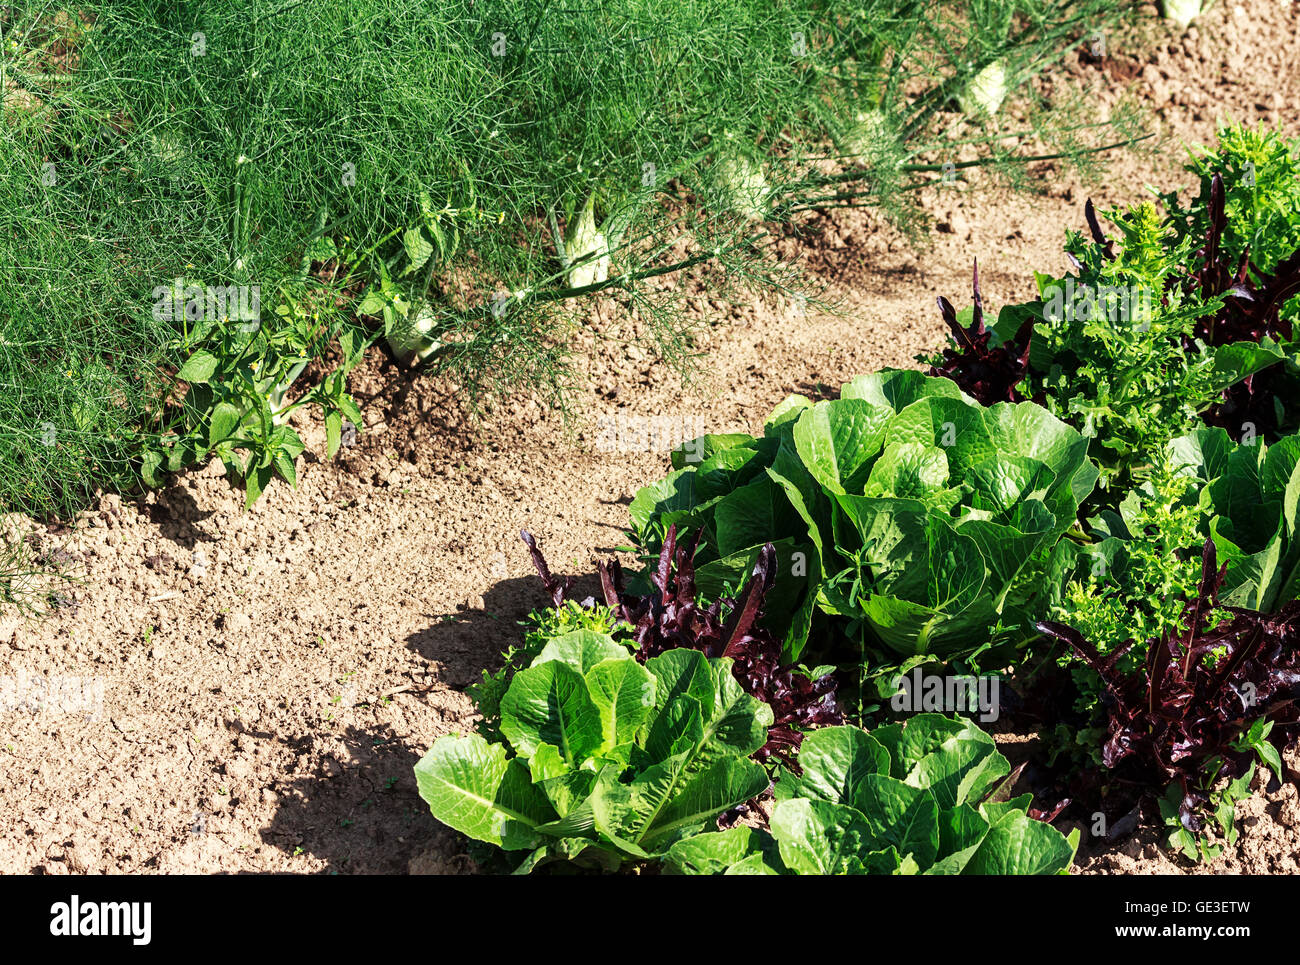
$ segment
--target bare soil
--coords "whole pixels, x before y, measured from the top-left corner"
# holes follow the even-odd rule
[[[352,381],[365,406],[365,432],[332,463],[323,461],[324,427],[304,417],[296,424],[309,446],[295,491],[277,481],[250,512],[213,466],[133,502],[107,494],[71,528],[47,528],[19,518],[6,521],[82,575],[43,621],[0,624],[0,679],[80,678],[103,685],[86,705],[0,710],[0,779],[7,819],[0,828],[0,871],[8,873],[227,872],[458,872],[475,870],[464,841],[435,823],[417,794],[411,767],[437,736],[470,728],[472,706],[463,689],[519,635],[517,620],[545,602],[517,532],[532,530],[557,571],[591,573],[591,560],[620,544],[629,496],[667,470],[666,454],[655,439],[635,451],[600,451],[602,418],[635,432],[646,415],[707,431],[757,430],[769,409],[791,392],[822,395],[852,376],[884,366],[906,366],[944,341],[935,296],[968,303],[971,259],[979,257],[985,298],[994,305],[1032,295],[1032,269],[1060,270],[1064,228],[1081,226],[1087,196],[1103,206],[1138,200],[1146,185],[1187,187],[1181,144],[1212,143],[1218,120],[1280,122],[1291,137],[1300,130],[1300,3],[1219,3],[1185,35],[1154,21],[1146,54],[1111,48],[1101,61],[1072,54],[1053,79],[1088,84],[1099,118],[1126,92],[1150,105],[1163,139],[1156,152],[1117,155],[1103,183],[1086,187],[1042,164],[1046,196],[1010,195],[984,178],[931,191],[924,201],[937,222],[920,251],[866,211],[813,217],[805,239],[784,242],[842,301],[843,315],[808,313],[777,297],[725,304],[690,280],[693,310],[706,319],[707,379],[687,390],[621,327],[611,304],[596,305],[578,343],[584,361],[577,422],[569,428],[528,398],[499,405],[481,423],[466,423],[455,386],[410,378],[375,352]],[[1274,783],[1244,806],[1240,843],[1212,866],[1198,870],[1165,855],[1145,832],[1116,849],[1080,855],[1085,873],[1295,872],[1300,843],[1300,800],[1293,782]]]

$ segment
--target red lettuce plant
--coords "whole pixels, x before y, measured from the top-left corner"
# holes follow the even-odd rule
[[[1205,245],[1197,251],[1201,263],[1190,279],[1206,300],[1225,295],[1220,311],[1197,320],[1193,335],[1208,345],[1214,346],[1243,341],[1259,342],[1267,336],[1283,343],[1293,337],[1292,324],[1280,314],[1284,304],[1300,291],[1300,249],[1280,261],[1269,274],[1251,263],[1248,250],[1241,253],[1233,267],[1221,242],[1227,226],[1224,183],[1217,173],[1211,181],[1207,215],[1207,236]],[[1258,434],[1275,434],[1280,428],[1275,399],[1285,397],[1285,371],[1282,365],[1274,365],[1241,381],[1225,391],[1223,400],[1202,416],[1208,424],[1221,426],[1239,441],[1248,424]]]
[[[1017,402],[1026,400],[1017,388],[1028,372],[1030,344],[1034,321],[1031,317],[1024,321],[1011,341],[990,348],[991,331],[985,327],[977,261],[973,269],[973,311],[971,325],[967,328],[959,323],[955,309],[947,299],[941,296],[937,300],[943,318],[952,333],[954,345],[943,350],[941,360],[928,371],[929,376],[948,378],[957,383],[963,392],[983,405],[989,406],[999,402]]]
[[[1221,241],[1227,227],[1223,178],[1216,174],[1212,180],[1207,214],[1208,222],[1206,243],[1197,253],[1202,263],[1190,277],[1206,302],[1220,295],[1228,295],[1219,311],[1198,320],[1193,334],[1211,346],[1241,341],[1260,341],[1266,337],[1287,341],[1293,335],[1290,321],[1281,317],[1281,307],[1294,295],[1300,292],[1300,249],[1279,262],[1271,273],[1262,271],[1250,259],[1248,250],[1241,253],[1234,268],[1229,263]]]
[[[644,596],[625,591],[621,566],[615,558],[598,564],[604,602],[621,621],[629,625],[638,660],[643,662],[667,650],[678,648],[696,649],[711,658],[730,657],[734,676],[748,694],[770,705],[774,716],[767,743],[753,756],[762,762],[774,757],[797,770],[795,759],[803,738],[802,729],[843,723],[835,698],[836,680],[830,673],[815,679],[794,669],[780,666],[781,642],[759,624],[764,600],[775,580],[775,549],[770,543],[761,548],[755,570],[737,598],[723,596],[705,607],[697,598],[693,562],[702,530],[687,544],[678,544],[676,525],[669,527],[652,580],[653,592]],[[553,576],[531,533],[521,533],[545,588],[557,607],[563,604],[572,588],[572,579]]]
[[[1256,720],[1266,719],[1283,724],[1300,722],[1300,601],[1293,601],[1271,615],[1218,604],[1218,593],[1227,567],[1217,568],[1215,544],[1207,539],[1202,554],[1202,575],[1197,595],[1186,604],[1181,632],[1150,641],[1144,668],[1127,676],[1117,668],[1121,657],[1133,647],[1131,643],[1104,656],[1075,629],[1049,620],[1037,623],[1039,631],[1069,646],[1101,677],[1106,689],[1107,738],[1102,751],[1103,762],[1120,782],[1157,789],[1176,783],[1182,790],[1180,818],[1187,829],[1198,833],[1204,825],[1199,811],[1207,804],[1206,774],[1232,779],[1246,773],[1256,753],[1239,740]]]

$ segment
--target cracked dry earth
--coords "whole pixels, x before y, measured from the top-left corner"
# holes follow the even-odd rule
[[[841,303],[843,315],[800,314],[780,297],[728,304],[710,296],[705,278],[683,279],[689,306],[705,323],[706,379],[686,390],[635,341],[639,324],[598,303],[576,345],[582,367],[575,422],[569,428],[526,397],[498,405],[479,423],[466,422],[454,386],[410,378],[375,351],[351,381],[367,415],[364,430],[334,463],[323,462],[324,428],[304,415],[296,423],[308,446],[296,491],[277,481],[250,512],[212,466],[134,501],[109,495],[67,527],[8,519],[46,557],[80,574],[40,622],[0,622],[0,678],[89,680],[88,703],[1,712],[0,781],[7,819],[0,828],[0,871],[9,873],[222,872],[458,872],[475,870],[463,840],[436,825],[417,795],[411,767],[437,736],[470,726],[472,706],[463,689],[518,635],[517,621],[544,600],[517,532],[527,526],[559,572],[591,573],[591,559],[621,544],[629,496],[668,468],[662,445],[600,452],[601,418],[634,433],[648,415],[696,431],[755,430],[771,407],[791,392],[825,393],[851,376],[884,366],[908,365],[943,342],[936,295],[967,303],[971,258],[979,257],[986,300],[993,305],[1031,294],[1032,268],[1060,269],[1063,228],[1082,225],[1082,202],[1091,195],[1101,206],[1137,200],[1146,184],[1187,187],[1178,143],[1211,142],[1217,119],[1280,122],[1291,137],[1300,134],[1300,5],[1260,2],[1218,5],[1186,36],[1153,22],[1141,53],[1114,48],[1100,64],[1071,57],[1045,87],[1067,78],[1090,87],[1101,114],[1128,90],[1151,106],[1160,149],[1116,156],[1103,182],[1085,187],[1046,164],[1036,168],[1048,192],[1040,197],[1006,194],[981,177],[925,196],[936,227],[919,249],[862,211],[812,217],[803,238],[782,241],[784,257],[800,257]],[[1240,844],[1208,871],[1295,872],[1300,830],[1295,786],[1285,781],[1246,804]],[[1140,837],[1120,851],[1083,856],[1083,870],[1124,873],[1185,870]]]

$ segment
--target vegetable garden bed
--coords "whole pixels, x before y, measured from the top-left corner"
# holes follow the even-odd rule
[[[697,570],[702,597],[725,590],[742,603],[753,559],[735,558],[771,539],[777,567],[801,551],[833,592],[808,600],[775,579],[762,625],[802,679],[771,685],[768,701],[823,681],[826,666],[837,666],[839,708],[862,721],[805,737],[799,752],[831,756],[836,741],[871,759],[874,805],[861,785],[829,792],[823,767],[783,765],[775,802],[717,837],[681,843],[661,826],[599,833],[617,839],[613,852],[632,865],[661,852],[672,870],[718,870],[733,864],[770,870],[925,870],[967,850],[969,869],[1060,870],[1082,833],[1077,868],[1133,871],[1133,862],[1180,869],[1294,870],[1290,770],[1296,760],[1274,731],[1234,729],[1204,746],[1244,788],[1254,780],[1257,795],[1241,805],[1240,838],[1203,866],[1151,850],[1162,838],[1160,801],[1213,825],[1217,804],[1185,787],[1176,799],[1159,792],[1136,835],[1107,842],[1090,832],[1091,811],[1070,811],[1086,792],[1057,766],[1091,747],[1056,748],[1028,688],[992,733],[998,747],[927,718],[911,718],[977,753],[959,767],[905,752],[889,728],[883,670],[927,668],[917,652],[965,661],[959,672],[1006,668],[972,641],[969,626],[997,627],[998,660],[1027,644],[1030,616],[1069,625],[1102,657],[1124,642],[1115,615],[1140,616],[1145,639],[1165,634],[1174,645],[1184,616],[1175,589],[1201,595],[1204,527],[1213,531],[1216,561],[1230,564],[1219,594],[1226,604],[1282,610],[1289,583],[1288,484],[1276,468],[1289,451],[1286,394],[1260,434],[1252,473],[1236,409],[1211,414],[1218,428],[1200,428],[1185,410],[1189,386],[1214,396],[1223,386],[1194,379],[1242,376],[1272,349],[1215,351],[1206,363],[1176,338],[1190,374],[1142,388],[1144,403],[1174,384],[1159,420],[1131,417],[1116,404],[1087,424],[1099,379],[1060,380],[1051,356],[1020,390],[1020,380],[992,388],[1007,416],[974,415],[990,379],[971,378],[970,354],[931,361],[957,378],[870,377],[849,394],[837,389],[856,375],[915,365],[943,342],[945,315],[932,304],[941,293],[960,307],[970,285],[968,258],[980,256],[980,289],[989,326],[1013,350],[977,360],[996,374],[1015,362],[1035,368],[1016,341],[1025,319],[1015,311],[1069,271],[1106,273],[1108,242],[1127,264],[1121,235],[1137,236],[1134,251],[1152,249],[1140,223],[1098,216],[1095,238],[1076,187],[1073,199],[955,198],[939,188],[925,200],[948,213],[935,248],[920,259],[886,226],[854,213],[817,217],[820,238],[780,242],[809,252],[813,269],[847,301],[854,322],[771,298],[711,303],[707,280],[682,280],[682,295],[709,315],[731,313],[748,323],[705,330],[700,342],[718,359],[714,393],[684,420],[675,379],[600,337],[610,305],[593,314],[574,345],[588,353],[584,402],[592,419],[579,445],[531,399],[499,402],[486,425],[466,430],[452,381],[413,381],[390,361],[359,359],[350,386],[362,430],[353,440],[314,414],[289,417],[306,446],[297,491],[277,486],[241,514],[242,495],[215,474],[192,473],[136,503],[103,498],[85,526],[30,530],[39,557],[75,557],[88,582],[60,590],[60,602],[46,622],[12,628],[4,672],[108,679],[102,715],[22,718],[0,767],[19,796],[23,818],[0,840],[0,863],[12,870],[468,870],[501,867],[489,853],[437,827],[417,794],[430,765],[415,766],[428,748],[475,727],[471,694],[497,653],[523,641],[516,622],[548,598],[516,533],[522,523],[534,530],[552,568],[582,577],[570,596],[605,598],[589,560],[624,543],[628,525],[652,559],[674,521],[685,540],[702,517],[666,519],[656,498],[620,498],[665,475],[667,447],[653,436],[676,419],[680,442],[704,432],[733,440],[697,450],[711,463],[690,470],[727,472],[726,493],[765,478],[769,506],[793,490],[826,502],[751,540],[716,510],[706,521]],[[954,560],[963,556],[981,588],[947,606],[888,581],[893,558],[845,561],[867,546],[867,500],[912,501],[907,541]],[[502,707],[499,737],[571,793],[584,760],[617,760],[643,774],[684,749],[662,746],[686,727],[656,731],[649,716],[621,739],[597,726],[590,744],[534,764],[552,742],[525,736],[549,725],[526,714],[518,696]],[[1215,195],[1209,170],[1200,205],[1184,190],[1188,298],[1223,302],[1206,315],[1215,319],[1234,297],[1244,314],[1282,271],[1288,241],[1249,279],[1251,290],[1221,298],[1233,283],[1208,292],[1201,248],[1223,243],[1218,266],[1234,284],[1241,238],[1213,232]],[[949,498],[932,457],[950,422],[959,439],[981,422],[1000,465],[1021,465],[1020,487],[1005,500]],[[965,848],[937,831],[933,847],[890,837],[882,788],[939,818],[967,807],[983,824]],[[731,706],[748,705],[746,737],[710,764],[735,778],[734,793],[717,798],[718,812],[747,801],[764,764],[745,760],[776,737],[776,722],[736,696]],[[1143,180],[1163,187],[1187,187],[1188,177],[1129,159],[1099,209],[1134,202]],[[605,671],[640,681],[643,694],[669,676],[661,652],[640,662],[597,643]],[[881,445],[847,468],[837,419],[848,411],[880,423]],[[1191,551],[1133,598],[1108,598],[1096,574],[1155,572],[1172,549]],[[534,860],[541,869],[577,857],[610,868],[609,839],[592,846],[563,835]],[[1060,721],[1069,736],[1091,727],[1129,735],[1143,766],[1154,725],[1129,713],[1118,727],[1109,719]],[[1042,552],[1058,545],[1082,554],[1072,565],[1078,589],[1041,608],[1025,586],[1041,589],[1068,561]],[[836,865],[807,829],[849,828],[874,844]],[[1048,843],[1029,852],[979,848],[1005,819],[1036,830]],[[1009,563],[969,524],[1015,517],[1017,541]],[[1197,459],[1146,477],[1135,452],[1167,449]],[[641,600],[654,594],[634,554],[624,554],[625,592]],[[1133,544],[1157,519],[1196,542]],[[1043,668],[1044,686],[1082,686],[1077,663]],[[1061,223],[1078,225],[1081,269],[1059,254]],[[41,763],[61,759],[97,776],[74,787]],[[1092,359],[1113,348],[1103,338],[1050,348]],[[961,520],[955,544],[933,543],[938,516]],[[849,531],[828,507],[858,505],[847,558],[841,540]],[[1286,355],[1281,311],[1263,320],[1278,347],[1274,363]],[[745,691],[709,655],[711,687]],[[1277,504],[1275,518],[1234,518],[1235,506]],[[952,321],[972,342],[982,335],[972,313],[952,311]],[[945,460],[948,475],[979,469],[979,454]],[[613,816],[620,791],[609,786],[591,811]],[[1264,661],[1256,689],[1275,684],[1285,664]],[[569,670],[586,678],[600,662],[579,653]],[[1201,630],[1217,649],[1232,616]],[[1214,129],[1204,120],[1183,133],[1214,144]],[[1228,222],[1241,211],[1223,170]],[[170,790],[142,801],[132,787],[143,782]],[[612,428],[622,452],[601,452],[603,430]],[[1016,488],[997,478],[982,493],[990,499]],[[842,638],[855,658],[817,651]],[[962,791],[920,775],[943,771]],[[1108,418],[1119,428],[1111,435],[1089,433]],[[1172,763],[1153,745],[1149,756],[1158,769]],[[1139,801],[1106,814],[1121,823]],[[682,719],[655,695],[646,705]],[[1208,699],[1185,669],[1193,700]],[[624,602],[626,619],[638,626],[635,601]],[[727,611],[719,614],[718,639],[727,640]],[[1256,402],[1255,379],[1238,405]],[[1197,477],[1197,492],[1170,481]],[[1034,286],[1030,268],[1052,273]]]

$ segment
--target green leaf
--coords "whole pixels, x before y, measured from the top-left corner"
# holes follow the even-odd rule
[[[755,439],[748,434],[737,433],[733,434],[708,434],[683,443],[670,451],[670,461],[674,470],[700,467],[722,454],[738,449],[749,455],[753,455],[752,448]]]
[[[305,445],[301,438],[291,426],[282,425],[274,428],[270,437],[270,442],[281,450],[291,459],[296,459],[305,449]]]
[[[961,399],[942,397],[924,397],[910,404],[888,422],[885,445],[917,444],[930,448],[941,448],[946,452],[950,478],[961,478],[970,465],[996,457],[997,449],[986,422],[988,410],[973,406]]]
[[[818,800],[795,798],[777,802],[770,820],[771,833],[777,842],[782,861],[796,874],[836,875],[866,873],[865,855],[877,850],[875,837],[864,816],[851,807]]]
[[[585,838],[571,837],[552,841],[535,850],[513,871],[512,875],[525,875],[548,863],[564,862],[606,873],[616,872],[621,864],[621,857],[615,852]]]
[[[593,826],[589,799],[597,774],[592,770],[573,770],[563,759],[558,748],[544,743],[527,763],[533,783],[539,787],[559,816],[559,821],[541,825],[538,830],[552,836],[574,835],[589,832]]]
[[[324,262],[338,257],[338,250],[332,238],[325,236],[318,236],[311,241],[304,252],[304,257],[310,260]]]
[[[729,658],[707,662],[714,681],[712,704],[705,706],[706,714],[704,741],[698,753],[700,760],[709,760],[721,755],[732,755],[746,757],[754,753],[767,742],[769,729],[773,722],[773,713],[770,707],[746,693],[732,673],[732,662]]]
[[[326,413],[325,421],[327,444],[327,457],[331,459],[335,456],[341,446],[342,416],[339,411],[332,409]]]
[[[354,399],[345,394],[338,399],[337,403],[344,417],[355,426],[359,429],[363,424],[361,412]]]
[[[580,674],[585,674],[602,661],[625,659],[629,651],[608,635],[590,630],[579,629],[550,638],[534,660],[532,667],[553,660],[557,660],[569,666]]]
[[[926,397],[961,398],[961,392],[954,382],[946,378],[928,377],[915,370],[885,369],[871,374],[857,377],[842,387],[840,395],[841,399],[858,399],[899,412],[918,399]]]
[[[806,735],[800,748],[799,762],[804,774],[797,776],[783,770],[775,789],[778,799],[799,796],[852,805],[858,787],[868,775],[890,774],[890,754],[876,739],[860,728],[846,725],[822,727]]]
[[[769,541],[774,541],[784,535],[783,522],[790,514],[790,508],[781,489],[765,474],[720,498],[713,507],[717,539],[717,550],[720,556],[728,557],[754,548],[753,533],[770,533]]]
[[[925,758],[937,752],[952,738],[970,735],[972,731],[980,734],[977,727],[962,719],[927,713],[913,716],[902,722],[879,727],[871,732],[872,737],[889,752],[891,763],[891,776],[905,780]]]
[[[619,658],[605,660],[595,665],[585,674],[589,694],[599,711],[603,738],[601,749],[607,751],[634,742],[640,734],[654,709],[656,681],[649,671],[624,654]]]
[[[720,832],[700,834],[679,840],[668,851],[665,857],[666,868],[671,873],[695,875],[732,874],[739,873],[780,874],[784,869],[776,843],[767,832],[741,825]]]
[[[656,709],[661,710],[680,696],[691,696],[703,707],[712,708],[715,686],[714,674],[706,657],[698,651],[682,648],[667,651],[646,661],[646,667],[657,680]]]
[[[382,313],[388,303],[383,293],[378,290],[372,288],[367,291],[355,310],[358,315],[365,316],[374,316]]]
[[[766,771],[754,761],[737,758],[717,759],[703,769],[692,770],[689,766],[692,755],[683,753],[654,764],[638,773],[628,782],[620,781],[614,768],[606,768],[601,774],[592,797],[593,809],[598,830],[631,856],[660,854],[682,837],[701,831],[722,812],[738,805],[764,790],[768,783]]]
[[[515,676],[501,702],[501,731],[521,755],[529,756],[543,743],[554,745],[571,767],[577,767],[601,747],[603,740],[600,711],[590,696],[583,674],[559,660],[551,660],[519,671]]]
[[[1070,498],[1076,506],[1092,493],[1100,474],[1088,460],[1088,443],[1075,429],[1063,422],[1042,406],[1030,403],[1000,403],[985,410],[985,423],[996,451],[1008,455],[1029,457],[1045,466],[1056,478],[1055,484],[1068,486]]]
[[[874,465],[864,487],[864,496],[913,498],[925,501],[928,496],[943,492],[948,485],[949,469],[945,450],[916,443],[902,443],[887,447]]]
[[[162,478],[159,473],[164,461],[164,454],[157,449],[150,448],[142,450],[141,457],[142,461],[141,468],[141,476],[146,485],[152,488],[156,488],[162,485]]]
[[[1266,740],[1262,740],[1254,746],[1262,761],[1270,768],[1274,775],[1281,776],[1285,773],[1280,755],[1275,746]]]
[[[798,453],[806,469],[827,491],[837,494],[860,492],[884,441],[886,425],[891,414],[889,410],[859,399],[842,399],[831,402],[820,402],[803,413],[794,427],[793,438]]]
[[[769,415],[764,426],[764,435],[769,436],[777,435],[786,426],[792,427],[805,410],[812,407],[813,403],[807,397],[800,395],[791,395],[777,405]]]
[[[262,465],[250,465],[245,471],[244,479],[245,485],[245,508],[251,507],[261,495],[272,478],[274,471],[271,465]]]
[[[786,874],[784,867],[780,860],[779,852],[773,844],[773,851],[771,855],[757,853],[748,855],[729,867],[724,874],[731,875],[769,875]]]
[[[1001,875],[1058,874],[1068,869],[1074,858],[1075,847],[1058,831],[1046,823],[1034,820],[1022,811],[1012,811],[993,824],[988,833],[963,870],[963,874],[996,874]]]
[[[403,244],[409,263],[404,274],[417,270],[425,265],[434,251],[434,247],[419,228],[410,228],[403,234]]]
[[[274,458],[274,467],[281,477],[292,487],[296,487],[296,468],[294,459],[282,449],[276,452]]]
[[[430,232],[436,245],[439,262],[445,262],[449,256],[450,252],[446,235],[436,219],[428,219],[427,225]]]
[[[658,708],[645,736],[643,751],[638,757],[638,766],[645,766],[678,757],[688,761],[692,760],[705,741],[705,711],[702,702],[697,698],[684,694],[679,694],[672,699],[668,705]]]
[[[199,350],[189,357],[177,373],[177,379],[193,384],[206,384],[217,370],[219,362],[214,354],[206,350]]]
[[[752,760],[736,757],[716,760],[703,769],[687,776],[673,794],[667,796],[638,838],[647,850],[660,851],[685,834],[700,830],[719,815],[762,793],[768,787],[769,779],[763,767]]]
[[[637,531],[643,533],[652,518],[662,514],[691,509],[696,504],[694,486],[696,475],[693,467],[672,472],[663,479],[639,490],[628,508],[632,522]]]
[[[972,801],[978,801],[999,781],[1010,773],[1010,765],[996,749],[994,742],[981,732],[972,728],[961,735],[949,738],[936,750],[928,754],[918,762],[906,778],[906,782],[913,786],[930,790],[941,807],[947,809]]]
[[[1252,375],[1285,359],[1286,355],[1272,340],[1266,339],[1262,342],[1239,341],[1215,347],[1213,351],[1213,362],[1211,378],[1212,391],[1217,394]]]
[[[233,435],[239,426],[242,418],[242,411],[232,403],[223,401],[215,406],[210,417],[208,431],[208,446],[212,448]]]
[[[539,784],[543,782],[573,772],[570,764],[564,759],[559,750],[553,745],[543,743],[537,746],[527,763],[533,782]]]
[[[962,872],[982,843],[990,828],[989,822],[976,808],[963,804],[951,809],[941,811],[938,819],[939,843],[939,859],[922,873],[929,875],[954,875]]]
[[[929,867],[938,855],[940,840],[938,822],[940,806],[933,793],[884,775],[872,774],[865,777],[854,789],[853,807],[861,814],[879,846],[894,847],[902,856],[910,856],[922,867]]]
[[[516,760],[507,760],[504,746],[490,744],[478,734],[466,737],[450,736],[440,738],[414,768],[419,792],[439,821],[468,836],[508,850],[535,848],[541,840],[535,828],[556,818],[555,813],[541,792],[533,785],[527,769]]]
[[[1187,472],[1197,476],[1205,483],[1216,479],[1228,468],[1230,454],[1235,448],[1235,443],[1223,428],[1206,426],[1171,441],[1166,449],[1172,466],[1176,471]]]

